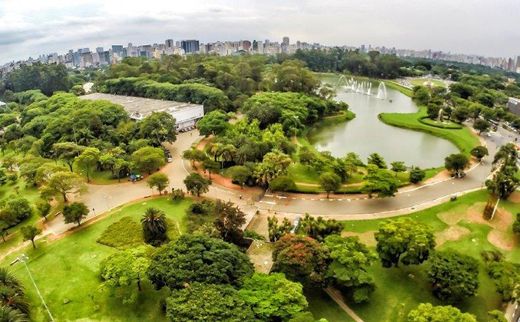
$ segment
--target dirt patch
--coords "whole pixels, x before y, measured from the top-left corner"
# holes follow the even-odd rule
[[[448,241],[453,241],[458,240],[464,236],[470,234],[470,230],[466,228],[460,226],[454,225],[456,226],[451,226],[448,228],[442,231],[435,233],[435,238],[437,246],[439,246],[443,244]]]
[[[469,222],[480,224],[490,225],[490,222],[489,222],[483,218],[483,212],[485,207],[485,203],[481,202],[475,204],[468,208],[467,213],[467,218]]]
[[[349,232],[347,231],[348,232],[343,232],[341,235],[344,237],[355,236],[359,238],[360,242],[368,246],[374,246],[376,245],[376,241],[374,236],[375,232],[376,231],[370,231],[362,233]]]
[[[516,244],[514,237],[506,232],[498,230],[493,230],[488,234],[487,238],[490,243],[496,247],[504,250],[508,250],[509,251],[513,249]]]
[[[514,203],[520,203],[520,192],[516,192],[512,193],[509,197],[508,200]]]

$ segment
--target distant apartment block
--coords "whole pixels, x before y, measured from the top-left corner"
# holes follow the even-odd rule
[[[199,47],[199,41],[197,40],[184,40],[182,41],[181,42],[181,47],[184,51],[186,54],[195,53],[199,52],[200,48]]]

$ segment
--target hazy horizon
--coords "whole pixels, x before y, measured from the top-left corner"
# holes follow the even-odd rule
[[[248,39],[280,41],[283,36],[289,36],[292,43],[297,40],[332,45],[358,46],[362,44],[420,50],[427,49],[456,53],[501,57],[515,57],[520,55],[520,28],[516,25],[520,19],[520,1],[510,0],[485,1],[481,0],[436,1],[368,0],[361,2],[334,0],[317,1],[301,0],[278,1],[266,0],[260,3],[246,0],[188,1],[169,1],[151,0],[144,2],[117,0],[106,1],[96,0],[50,0],[46,1],[30,0],[1,0],[0,5],[0,63],[24,59],[54,52],[63,53],[71,49],[101,46],[107,48],[112,44],[141,44],[162,43],[166,38],[181,39],[198,39],[203,42]]]

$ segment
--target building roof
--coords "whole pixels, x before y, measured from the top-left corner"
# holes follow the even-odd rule
[[[122,105],[129,114],[131,118],[139,120],[147,116],[153,112],[168,112],[173,115],[186,114],[178,112],[184,112],[190,110],[202,110],[203,106],[199,104],[153,99],[138,97],[118,95],[99,93],[93,93],[88,95],[78,96],[82,99],[93,100],[107,100],[116,104]],[[178,122],[183,120],[177,119]]]
[[[0,102],[0,106],[4,106],[7,104],[1,101]]]

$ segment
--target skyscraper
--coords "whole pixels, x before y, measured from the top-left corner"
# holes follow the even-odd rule
[[[174,43],[173,39],[166,39],[165,44],[167,48],[171,48],[174,47]]]
[[[187,54],[191,53],[195,53],[199,51],[199,41],[197,40],[185,40],[181,41],[181,47],[184,51]]]
[[[286,37],[283,37],[282,45],[287,46],[289,46],[290,42],[290,40],[288,36],[284,36]]]

